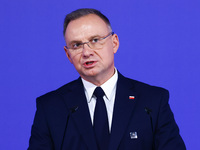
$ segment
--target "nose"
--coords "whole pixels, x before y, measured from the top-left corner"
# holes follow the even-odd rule
[[[89,48],[91,48],[90,43],[91,42],[84,42],[83,44],[82,42],[83,46],[84,49],[84,45],[86,44]]]
[[[84,43],[83,45],[83,49],[82,53],[84,57],[88,57],[88,56],[92,55],[93,51],[89,45],[88,41],[87,43]]]

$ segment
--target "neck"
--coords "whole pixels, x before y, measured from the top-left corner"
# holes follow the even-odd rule
[[[86,77],[82,76],[81,77],[85,80],[92,83],[93,84],[97,86],[100,86],[110,79],[115,73],[115,69],[114,68],[112,72],[108,74],[109,73],[103,73],[103,75],[99,75],[90,77]]]

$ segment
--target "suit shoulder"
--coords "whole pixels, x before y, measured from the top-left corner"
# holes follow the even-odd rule
[[[77,80],[72,81],[62,86],[55,90],[49,92],[45,94],[38,97],[37,100],[38,101],[42,101],[40,100],[44,101],[48,101],[61,99],[63,94],[65,94],[71,91],[72,91],[72,90],[75,86],[79,86],[77,85],[81,83],[79,80],[81,79],[77,79]]]
[[[127,77],[128,82],[132,84],[132,91],[134,91],[136,95],[136,96],[141,98],[145,104],[149,104],[149,106],[153,107],[155,107],[150,105],[157,103],[155,104],[157,105],[162,103],[160,102],[164,102],[164,103],[168,102],[169,98],[169,94],[168,90],[165,89],[161,87],[155,86],[142,82],[128,78]]]
[[[169,91],[168,90],[162,87],[151,85],[140,81],[128,78],[125,78],[132,84],[133,84],[134,89],[138,90],[136,91],[141,91],[145,92],[146,90],[146,92],[159,93],[167,93],[168,95]]]

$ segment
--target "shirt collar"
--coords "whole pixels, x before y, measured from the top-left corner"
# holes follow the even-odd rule
[[[116,86],[116,85],[118,78],[118,73],[116,68],[115,67],[115,72],[113,76],[103,84],[100,87],[104,90],[105,94],[105,96],[106,96],[109,101],[113,90]],[[93,93],[95,89],[97,86],[92,83],[87,81],[82,78],[81,78],[86,92],[88,96],[88,100],[87,98],[88,103],[90,102],[93,95]]]

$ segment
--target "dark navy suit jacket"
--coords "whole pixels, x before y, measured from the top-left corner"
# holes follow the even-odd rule
[[[157,150],[184,150],[186,149],[183,141],[179,134],[179,130],[177,125],[175,122],[173,114],[169,106],[168,101],[169,96],[168,91],[162,88],[152,86],[130,79],[126,78],[119,73],[117,85],[112,124],[111,131],[109,150],[152,150],[153,148]],[[63,146],[63,150],[97,150],[97,147],[94,134],[88,107],[87,101],[85,96],[84,89],[81,79],[80,78],[71,82],[56,90],[37,98],[37,108],[31,133],[28,150],[60,150],[62,141],[64,138]],[[149,115],[145,110],[145,107],[152,110]],[[74,108],[78,108],[73,112],[70,110]],[[133,100],[128,96],[134,96]]]

